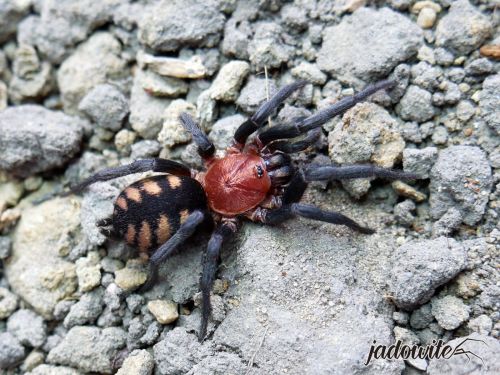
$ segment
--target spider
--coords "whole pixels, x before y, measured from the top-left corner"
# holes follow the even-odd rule
[[[210,295],[217,269],[219,256],[223,242],[236,232],[243,218],[264,224],[275,225],[295,216],[346,226],[361,233],[372,234],[375,230],[363,226],[341,213],[325,211],[300,201],[309,182],[375,177],[409,180],[419,178],[415,174],[368,165],[334,166],[310,165],[304,168],[296,166],[289,155],[305,150],[316,142],[320,134],[320,127],[329,120],[347,110],[379,90],[390,88],[395,82],[388,80],[383,80],[367,87],[359,93],[345,98],[311,116],[294,120],[290,123],[266,127],[267,119],[290,95],[304,86],[307,81],[298,81],[283,87],[259,107],[255,113],[236,130],[233,143],[221,157],[216,156],[214,146],[190,115],[183,113],[179,117],[183,127],[191,134],[204,164],[204,171],[192,170],[177,162],[159,158],[138,160],[126,165],[105,169],[91,176],[72,188],[70,192],[77,193],[93,183],[141,172],[152,171],[166,174],[141,179],[124,189],[115,200],[113,216],[97,222],[97,226],[107,237],[122,239],[148,257],[149,276],[141,290],[146,290],[153,286],[158,274],[158,268],[203,224],[210,224],[214,228],[202,261],[203,267],[200,283],[202,295],[202,316],[198,340],[203,341],[206,335],[208,320],[211,313]],[[253,140],[248,140],[251,135],[258,131]],[[299,141],[292,139],[304,135]]]

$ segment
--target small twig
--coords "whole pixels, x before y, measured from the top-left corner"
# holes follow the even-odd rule
[[[266,98],[268,102],[270,98],[269,95],[269,84],[268,75],[267,66],[264,66],[264,70],[266,83]],[[271,120],[271,116],[269,116],[268,119],[269,126],[272,126]]]
[[[249,375],[251,370],[253,366],[254,360],[258,352],[262,346],[264,342],[265,337],[269,328],[269,326],[266,327],[266,328],[259,344],[249,361],[247,365],[247,370],[245,374],[245,375]]]

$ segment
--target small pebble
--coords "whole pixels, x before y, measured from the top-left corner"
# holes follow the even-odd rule
[[[179,316],[178,312],[178,308],[177,304],[171,301],[161,300],[155,300],[148,302],[147,306],[149,310],[155,317],[157,321],[161,324],[169,324],[177,320]]]

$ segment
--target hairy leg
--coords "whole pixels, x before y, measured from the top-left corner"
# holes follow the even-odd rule
[[[154,159],[146,159],[138,160],[126,165],[104,169],[89,177],[73,187],[67,192],[63,194],[63,196],[80,192],[93,183],[98,182],[106,181],[131,174],[150,171],[168,173],[176,175],[181,175],[190,176],[190,169],[182,164],[177,162],[165,159],[156,158]]]
[[[198,125],[190,115],[186,113],[181,113],[180,118],[182,124],[185,130],[189,132],[192,136],[194,141],[198,147],[198,152],[200,156],[204,159],[210,158],[214,154],[215,150],[215,146],[208,138]]]
[[[262,104],[257,110],[253,116],[242,124],[240,126],[236,131],[234,137],[236,143],[240,145],[244,145],[248,137],[258,129],[263,126],[274,110],[278,108],[280,104],[284,102],[292,93],[306,85],[307,81],[298,81],[291,84],[284,86],[267,101]]]
[[[384,178],[392,180],[412,180],[420,178],[418,174],[396,170],[388,169],[372,165],[354,165],[337,167],[339,166],[322,166],[310,165],[304,169],[304,174],[306,181],[319,181],[338,180],[375,177]]]
[[[207,331],[208,321],[211,311],[210,293],[214,282],[217,269],[217,265],[220,252],[223,243],[235,230],[231,227],[224,224],[218,227],[212,235],[209,241],[206,252],[203,259],[203,272],[200,280],[200,284],[202,295],[202,319],[199,334],[199,341],[202,341],[206,335]]]
[[[158,269],[161,264],[177,250],[179,246],[183,244],[188,238],[192,236],[196,229],[205,219],[206,215],[204,212],[198,210],[192,212],[187,218],[185,222],[181,225],[176,233],[166,242],[157,249],[150,258],[149,263],[149,274],[148,279],[144,285],[139,289],[142,291],[147,291],[155,284],[158,274]]]

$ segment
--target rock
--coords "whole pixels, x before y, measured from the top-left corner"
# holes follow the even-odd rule
[[[116,133],[114,140],[114,142],[116,149],[122,153],[126,154],[130,152],[131,151],[131,147],[137,137],[137,133],[133,131],[131,131],[127,129],[123,129]]]
[[[454,296],[448,295],[443,297],[434,297],[431,302],[432,309],[432,313],[441,327],[447,330],[453,330],[459,327],[463,323],[469,319],[469,307],[464,304],[462,300]]]
[[[427,196],[423,193],[422,193],[410,185],[407,184],[401,181],[392,181],[391,185],[396,193],[401,196],[410,198],[411,199],[417,202],[422,202],[426,200]]]
[[[444,359],[432,359],[426,372],[431,375],[448,374],[453,374],[461,371],[467,373],[476,375],[483,374],[495,374],[500,371],[500,367],[497,360],[500,349],[500,344],[497,339],[490,336],[474,333],[468,336],[460,337],[446,343],[451,347],[451,352],[456,352],[458,346],[469,355],[462,354],[458,355],[454,355],[450,358]],[[475,354],[470,356],[469,352]]]
[[[141,263],[133,259],[128,261],[126,267],[115,271],[115,283],[122,289],[126,291],[134,289],[138,287],[146,282],[148,276],[146,271]]]
[[[52,70],[50,64],[46,62],[41,63],[38,57],[36,50],[31,46],[25,45],[20,45],[16,51],[16,55],[13,64],[13,76],[9,84],[9,99],[15,103],[18,104],[26,100],[40,100],[48,94],[52,87]]]
[[[352,164],[369,163],[390,169],[401,157],[405,144],[403,139],[397,130],[397,123],[386,110],[373,103],[362,103],[350,110],[343,116],[342,121],[336,124],[334,130],[329,133],[328,139],[330,156],[335,164]],[[349,181],[342,182],[344,187],[354,196],[358,198],[367,192],[370,186],[367,180],[356,180],[356,183],[363,181],[364,185],[360,186],[358,190],[352,190],[353,185],[348,185]]]
[[[93,289],[99,285],[101,280],[101,266],[99,262],[99,256],[97,252],[90,252],[87,257],[78,259],[76,262],[76,272],[78,280],[79,290],[82,292],[87,292]]]
[[[186,60],[186,59],[158,56],[151,55],[141,51],[139,51],[137,55],[137,61],[140,67],[144,69],[147,69],[159,75],[168,77],[196,79],[205,77],[207,73],[207,68],[203,65],[202,58],[199,56],[195,55]]]
[[[187,143],[191,140],[191,136],[183,127],[179,118],[181,113],[185,112],[195,117],[196,109],[194,105],[182,99],[175,100],[166,108],[163,116],[164,120],[162,129],[158,135],[158,141],[164,146],[171,147],[177,144]]]
[[[399,311],[394,311],[392,315],[393,320],[398,324],[404,326],[408,324],[409,320],[409,314],[405,312]]]
[[[27,373],[27,375],[80,375],[80,372],[72,368],[64,366],[53,366],[45,364],[41,364],[32,370],[31,372]]]
[[[488,38],[492,33],[493,27],[490,20],[473,6],[466,0],[459,0],[453,2],[450,7],[449,11],[438,23],[436,30],[436,45],[444,47],[458,54],[467,54],[480,47],[484,40]]]
[[[18,24],[30,10],[31,3],[29,1],[17,0],[12,1],[5,1],[0,4],[0,43],[3,43],[16,34]]]
[[[483,88],[480,93],[479,102],[479,107],[481,111],[481,115],[492,130],[493,129],[500,136],[500,94],[498,88],[500,84],[500,74],[495,74],[497,75],[490,76],[483,81]]]
[[[197,111],[197,119],[199,120],[199,124],[202,129],[206,131],[210,130],[214,121],[217,118],[218,112],[217,102],[211,98],[211,94],[209,89],[201,92],[197,99],[196,103]]]
[[[80,206],[79,201],[75,198],[55,198],[47,201],[37,206],[25,209],[22,217],[14,233],[12,255],[5,267],[5,273],[8,281],[14,291],[38,313],[48,320],[52,319],[55,305],[61,300],[70,296],[75,292],[77,285],[75,265],[61,258],[60,254],[67,253],[72,246],[82,240],[79,228],[80,224],[79,220]]]
[[[37,348],[41,347],[45,342],[47,335],[47,327],[42,317],[30,310],[26,309],[21,309],[11,315],[7,322],[7,330],[17,338],[21,344],[32,347]]]
[[[188,92],[189,87],[187,83],[180,79],[172,77],[163,77],[151,71],[144,71],[142,74],[142,78],[141,83],[143,90],[147,93],[152,96],[161,97],[177,97]]]
[[[243,88],[236,102],[237,105],[242,108],[245,112],[253,114],[262,103],[267,100],[267,93],[270,97],[277,91],[276,86],[274,80],[267,80],[263,78],[256,78],[252,76]],[[268,86],[268,89],[265,87]]]
[[[54,309],[54,313],[53,314],[55,319],[58,320],[63,320],[65,317],[69,312],[71,308],[76,302],[77,301],[71,300],[63,300],[59,302],[58,302]]]
[[[441,237],[436,239],[420,241],[410,241],[399,247],[394,254],[392,259],[393,265],[393,272],[389,282],[389,289],[393,296],[395,304],[400,308],[409,310],[428,301],[432,296],[436,288],[455,277],[466,265],[466,254],[463,246],[451,238]]]
[[[136,159],[141,159],[153,157],[157,157],[161,150],[161,146],[159,142],[152,140],[143,140],[136,143],[131,146],[131,158],[135,160]]]
[[[10,256],[11,252],[12,242],[9,236],[0,236],[0,260],[4,260],[8,258]],[[2,319],[1,316],[1,312],[0,315],[0,319]]]
[[[18,297],[7,289],[0,286],[0,320],[6,319],[17,309],[18,303]]]
[[[416,207],[414,203],[410,200],[406,200],[399,203],[394,207],[394,216],[399,224],[407,226],[411,226],[415,218],[412,212]]]
[[[493,327],[493,323],[491,318],[484,314],[470,320],[467,325],[467,327],[470,331],[478,333],[484,335],[488,335],[491,331]]]
[[[0,111],[2,111],[7,108],[7,100],[8,98],[7,87],[4,82],[0,81]]]
[[[226,117],[219,120],[214,124],[210,133],[209,134],[209,138],[215,145],[216,149],[220,150],[224,150],[230,146],[233,140],[234,134],[236,130],[246,119],[245,117],[239,114]]]
[[[57,74],[58,85],[61,92],[61,98],[66,112],[71,113],[77,113],[78,105],[84,96],[97,85],[122,78],[127,75],[126,62],[120,58],[120,54],[122,49],[120,43],[112,34],[105,32],[98,32],[93,35],[86,41],[77,47],[74,53],[63,62],[60,67]]]
[[[6,182],[0,183],[0,212],[4,210],[5,208],[10,207],[16,206],[22,196],[24,192],[24,188],[23,184],[15,181],[11,181],[7,180]]]
[[[149,310],[155,317],[157,321],[161,324],[169,324],[175,322],[179,316],[177,304],[171,301],[161,300],[152,300],[154,301],[149,301],[147,305]]]
[[[438,151],[436,147],[427,147],[422,149],[408,149],[408,148],[403,151],[403,168],[405,172],[409,172],[418,174],[422,178],[429,178],[429,174],[433,165],[437,159]]]
[[[182,328],[175,328],[166,334],[164,339],[156,344],[153,348],[156,371],[162,375],[180,373],[187,373],[200,358],[202,350],[201,346],[197,339],[194,335],[186,333]]]
[[[112,373],[112,361],[119,349],[124,347],[126,339],[126,334],[122,329],[115,327],[101,329],[96,327],[82,326],[77,326],[72,328],[64,338],[61,343],[51,350],[47,357],[47,362],[53,364],[59,364],[74,367],[85,372]]]
[[[225,23],[224,38],[222,44],[222,52],[228,56],[233,56],[236,58],[244,60],[248,60],[249,56],[248,51],[248,45],[253,34],[251,23],[245,19],[240,19],[237,17],[232,17]]]
[[[239,90],[243,82],[246,78],[250,71],[250,65],[244,61],[231,61],[223,66],[220,70],[217,76],[210,87],[210,97],[213,99],[225,102],[234,102],[238,96]]]
[[[434,237],[445,236],[449,235],[458,228],[462,221],[462,217],[459,210],[453,207],[451,207],[440,219],[433,224],[432,230],[432,234]]]
[[[293,54],[293,49],[284,42],[281,37],[283,31],[279,24],[267,21],[260,21],[255,26],[255,32],[253,38],[248,45],[247,51],[248,51],[250,61],[254,70],[263,70],[265,67],[270,68],[278,68],[292,58]]]
[[[152,374],[154,367],[154,361],[152,355],[148,351],[144,350],[135,350],[126,358],[121,367],[116,374],[119,375],[148,375]]]
[[[69,160],[80,150],[85,122],[78,118],[68,116],[60,112],[52,111],[36,105],[23,105],[15,107],[10,107],[0,113],[0,152],[3,156],[0,160],[0,169],[8,171],[21,177],[26,177],[32,174],[49,170],[63,165]]]
[[[10,332],[4,332],[0,334],[0,369],[7,369],[11,367],[14,367],[19,364],[26,355],[24,347],[20,343]]]
[[[432,304],[428,303],[416,309],[411,313],[410,320],[410,324],[412,328],[417,329],[423,329],[428,327],[434,321],[434,317],[431,310],[431,305]]]
[[[429,92],[414,85],[410,85],[397,107],[398,112],[403,119],[411,121],[415,121],[421,123],[431,119],[435,114],[435,110],[432,104],[432,94]]]
[[[429,7],[425,7],[419,12],[417,20],[417,25],[424,29],[428,29],[433,27],[437,17],[436,11],[433,9]]]
[[[321,71],[316,65],[306,62],[302,62],[291,70],[292,75],[298,78],[306,80],[311,83],[321,85],[325,84],[327,78],[326,74]]]
[[[434,91],[438,86],[439,88],[439,83],[442,79],[443,73],[442,68],[438,66],[433,66],[426,62],[422,61],[417,64],[411,67],[411,73],[412,83],[424,89]]]
[[[142,295],[138,294],[130,294],[126,299],[127,306],[129,310],[133,313],[138,313],[144,303],[144,298]]]
[[[213,2],[206,3],[196,0],[182,1],[176,0],[174,1],[163,1],[153,5],[142,18],[139,24],[139,31],[138,35],[139,39],[142,43],[155,50],[164,52],[175,51],[186,46],[197,47],[211,47],[216,45],[220,39],[225,19]]]
[[[423,42],[421,29],[404,16],[387,8],[376,10],[368,8],[361,8],[348,17],[344,17],[338,25],[327,27],[323,33],[323,43],[319,53],[317,63],[319,68],[330,73],[341,81],[351,85],[362,86],[362,81],[367,82],[371,81],[378,77],[388,75],[392,69],[400,63],[407,60],[416,54]]]
[[[72,305],[69,312],[64,319],[64,326],[68,329],[78,325],[93,324],[103,310],[103,290],[100,288],[82,295],[80,299],[76,304]]]
[[[28,372],[32,370],[36,367],[44,363],[45,357],[44,353],[38,350],[34,350],[30,352],[30,353],[25,359],[21,367],[21,371]]]
[[[248,367],[237,354],[228,352],[218,352],[214,355],[203,359],[195,365],[192,368],[189,374],[203,375],[220,374],[243,374],[247,371]]]
[[[485,58],[480,58],[472,61],[465,66],[465,72],[469,75],[481,75],[488,74],[492,72],[494,67],[492,62],[489,59]]]
[[[484,153],[479,147],[471,146],[451,146],[439,152],[438,159],[431,171],[430,196],[430,212],[433,219],[438,219],[452,207],[459,210],[464,222],[469,225],[473,225],[481,219],[484,213],[492,183],[491,169]]]
[[[88,92],[79,104],[78,109],[86,114],[100,127],[114,131],[119,130],[122,126],[123,121],[129,112],[128,101],[126,97],[115,86],[108,84],[101,84],[96,86]]]
[[[462,122],[466,122],[471,119],[474,115],[476,111],[476,107],[469,101],[465,100],[463,100],[458,103],[456,110],[456,114],[458,119]]]

